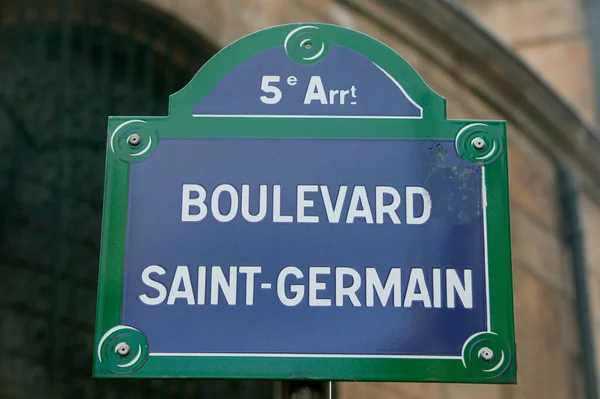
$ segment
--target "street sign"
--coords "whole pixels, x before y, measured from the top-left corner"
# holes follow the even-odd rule
[[[296,379],[516,383],[516,367],[512,291],[505,122],[446,120],[444,99],[431,90],[403,57],[369,36],[337,26],[318,24],[290,24],[259,31],[228,46],[212,58],[185,88],[171,96],[168,117],[110,117],[109,123],[94,368],[96,377]]]

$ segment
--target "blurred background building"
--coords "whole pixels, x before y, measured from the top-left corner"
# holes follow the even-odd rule
[[[91,376],[107,115],[165,115],[169,95],[184,86],[208,58],[226,44],[258,29],[289,22],[324,22],[342,25],[365,32],[393,47],[419,71],[429,85],[448,100],[448,118],[475,119],[504,119],[508,121],[515,303],[518,355],[518,386],[505,386],[375,383],[339,383],[335,394],[342,399],[454,399],[597,398],[598,362],[600,358],[600,147],[595,99],[600,88],[600,0],[65,0],[0,0],[0,399],[109,398],[272,398],[275,386],[270,382],[204,381],[92,381]]]

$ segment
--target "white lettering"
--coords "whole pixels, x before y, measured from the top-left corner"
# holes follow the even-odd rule
[[[382,306],[386,306],[389,298],[393,291],[393,303],[394,307],[402,307],[401,296],[401,268],[391,268],[385,283],[384,287],[375,268],[366,268],[366,306],[373,307],[375,302],[374,297],[374,293],[376,292]]]
[[[261,84],[261,90],[268,94],[272,94],[272,98],[266,95],[260,96],[260,100],[264,103],[269,105],[276,104],[280,101],[282,97],[282,93],[280,89],[271,83],[276,83],[280,81],[280,76],[263,76]]]
[[[376,223],[380,224],[384,223],[384,215],[387,213],[394,224],[400,224],[401,222],[397,215],[396,210],[400,205],[401,201],[401,197],[397,190],[392,187],[384,186],[376,186]],[[392,202],[389,204],[384,204],[384,194],[388,194],[392,196]]]
[[[373,218],[365,186],[355,186],[353,190],[352,196],[350,201],[346,223],[353,223],[355,218],[360,217],[364,217],[367,224],[373,224]]]
[[[426,284],[424,275],[423,270],[419,268],[416,268],[411,270],[408,283],[407,292],[405,297],[404,306],[408,307],[412,306],[412,303],[416,301],[422,301],[425,308],[431,308],[431,301]]]
[[[369,308],[380,305],[398,308],[419,306],[438,309],[443,308],[451,309],[462,306],[467,309],[473,309],[473,283],[472,270],[443,269],[436,267],[425,269],[419,267],[403,269],[399,267],[391,267],[386,275],[381,269],[370,267],[358,269],[346,266],[336,266],[331,277],[332,271],[330,267],[322,266],[312,266],[308,268],[306,279],[304,273],[297,266],[286,266],[277,275],[277,295],[282,305],[291,307],[299,305],[307,297],[307,305],[311,307],[351,306],[360,307],[364,305]],[[206,266],[197,266],[197,278],[193,285],[189,267],[184,265],[174,267],[172,280],[165,284],[157,279],[167,274],[167,270],[159,265],[151,265],[142,270],[141,281],[148,290],[137,296],[144,305],[175,305],[180,298],[182,304],[193,305],[205,305],[209,300],[207,296],[210,292],[210,305],[238,305],[238,299],[238,273],[245,276],[245,300],[241,297],[239,305],[251,306],[255,304],[255,292],[257,285],[262,289],[268,290],[272,288],[272,282],[260,280],[262,266],[230,266],[228,274],[222,266],[212,266],[209,276]],[[405,292],[402,277],[409,276]]]
[[[167,302],[167,305],[173,305],[177,299],[186,299],[188,305],[194,305],[194,294],[190,276],[188,266],[177,266],[170,290],[169,295]],[[183,290],[179,289],[183,283]]]
[[[320,186],[320,187],[327,216],[329,223],[338,223],[340,219],[343,208],[343,205],[347,191],[348,187],[346,186],[341,186],[338,191],[335,207],[333,206],[328,187],[324,185]]]
[[[345,98],[350,92],[350,90],[341,90],[340,93],[340,104],[343,105],[345,104]]]
[[[247,221],[252,222],[259,222],[265,218],[267,211],[267,185],[260,185],[259,192],[259,207],[258,212],[255,216],[250,213],[250,186],[246,184],[242,186],[242,200],[241,211],[242,215]]]
[[[335,99],[339,92],[339,90],[330,90],[329,93],[329,103],[331,104],[335,104]]]
[[[340,223],[345,212],[345,223],[355,223],[357,218],[363,218],[366,224],[402,223],[399,209],[402,203],[401,193],[393,186],[375,186],[373,192],[367,193],[366,186],[339,186],[336,193],[325,185],[298,184],[293,194],[292,188],[287,190],[277,184],[272,186],[272,221],[276,223],[318,223],[325,220],[329,223]],[[267,215],[271,210],[269,186],[265,184],[258,186],[258,194],[251,195],[251,188],[249,184],[242,184],[240,193],[232,184],[220,184],[210,193],[203,186],[196,184],[183,184],[182,189],[181,221],[186,222],[198,222],[204,220],[210,213],[218,222],[230,222],[240,214],[242,218],[251,223],[266,221]],[[412,225],[425,224],[431,217],[432,203],[430,195],[424,187],[409,186],[405,188],[406,198],[406,208],[400,212],[406,215],[406,223]],[[283,214],[282,204],[291,204],[292,199],[287,195],[295,195],[296,207],[288,210],[289,214]],[[316,201],[318,193],[311,198],[310,193],[317,193],[321,191],[322,202]],[[424,207],[415,206],[415,201],[422,202]],[[319,216],[322,212],[326,216]],[[349,196],[349,201],[345,200]]]
[[[429,219],[431,211],[432,203],[431,198],[429,192],[425,188],[421,187],[417,187],[408,186],[406,189],[406,224],[423,224]],[[422,214],[418,217],[414,215],[414,195],[421,195],[423,202],[423,210]]]
[[[309,306],[331,306],[331,299],[327,298],[318,298],[318,291],[325,290],[326,288],[326,283],[322,282],[318,282],[318,275],[326,275],[330,274],[330,267],[309,267]]]
[[[199,305],[203,305],[205,304],[206,290],[206,267],[201,265],[198,269],[198,279],[197,300],[197,304]]]
[[[293,216],[286,216],[281,214],[281,185],[274,185],[273,190],[273,222],[293,222]]]
[[[167,295],[167,290],[165,286],[161,283],[157,281],[151,279],[150,275],[154,273],[161,275],[166,274],[166,270],[162,267],[158,265],[152,265],[145,268],[142,273],[142,281],[145,285],[158,291],[158,295],[155,297],[151,297],[146,294],[139,295],[141,302],[147,305],[158,305],[162,303],[166,299]]]
[[[347,296],[354,307],[361,307],[360,302],[356,293],[361,285],[361,275],[355,270],[348,267],[337,267],[335,270],[335,284],[336,306],[344,306],[344,297]],[[353,279],[351,285],[347,287],[344,286],[344,276],[349,276]]]
[[[446,269],[446,282],[447,304],[448,308],[455,308],[455,293],[457,294],[464,307],[470,310],[473,306],[472,277],[472,271],[468,269],[464,269],[464,286],[461,282],[456,270],[452,269]]]
[[[442,305],[441,300],[441,270],[438,268],[434,268],[433,271],[433,304],[434,308],[441,308]]]
[[[297,80],[296,76],[289,76],[287,80],[287,84],[291,86],[295,86],[297,84]]]
[[[318,192],[319,188],[315,185],[298,185],[297,190],[297,223],[319,223],[319,216],[309,216],[305,215],[305,208],[309,208],[314,206],[314,201],[309,199],[305,199],[305,193],[310,192]]]
[[[259,266],[239,266],[239,274],[246,274],[246,305],[254,305],[254,285],[255,275],[262,273],[262,268]]]
[[[303,277],[303,273],[297,267],[289,266],[281,270],[278,276],[277,283],[277,294],[279,299],[283,305],[288,306],[295,306],[299,304],[302,300],[304,296],[305,290],[303,285],[296,284],[294,285],[290,285],[290,291],[295,294],[291,298],[286,296],[286,278],[290,275],[292,275],[299,279]]]
[[[327,98],[323,84],[321,78],[318,76],[312,76],[309,82],[307,90],[305,95],[304,104],[310,104],[313,100],[319,101],[322,105],[327,105]]]
[[[217,221],[224,222],[228,222],[234,219],[238,211],[239,200],[237,191],[232,185],[228,184],[221,184],[215,188],[212,194],[211,203],[212,213],[214,217]],[[224,192],[228,193],[230,197],[230,209],[226,214],[222,214],[220,210],[219,205],[220,195]]]
[[[204,202],[206,198],[206,190],[201,185],[193,184],[183,184],[182,191],[182,207],[181,220],[184,222],[191,222],[200,221],[206,217],[208,210],[206,205]],[[195,214],[190,213],[190,207],[195,207],[199,208],[199,212]],[[191,193],[194,192],[198,194],[198,198],[191,198]]]
[[[219,289],[221,290],[226,300],[229,305],[235,305],[237,296],[237,266],[230,266],[229,277],[229,282],[226,278],[220,266],[213,266],[211,273],[211,305],[217,305],[219,302]]]

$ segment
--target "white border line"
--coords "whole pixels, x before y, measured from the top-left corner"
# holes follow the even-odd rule
[[[248,118],[302,118],[306,119],[317,118],[346,119],[414,119],[419,120],[424,118],[421,116],[368,116],[346,115],[265,115],[258,115],[254,114],[250,115],[236,114],[193,114],[192,117],[204,117],[227,118],[237,118],[241,117]]]
[[[187,357],[261,357],[284,358],[342,358],[349,359],[356,358],[379,359],[454,359],[459,360],[463,358],[460,356],[430,356],[408,355],[368,355],[338,354],[334,355],[328,354],[298,354],[256,353],[170,353],[157,352],[153,353],[150,353],[149,356],[159,356],[172,357],[176,356]]]
[[[488,248],[487,225],[487,192],[485,174],[485,166],[481,166],[482,180],[482,198],[483,222],[484,236],[485,278],[486,289],[487,325],[487,331],[491,333],[490,301],[490,297],[489,274]]]
[[[386,71],[378,65],[377,64],[373,62],[373,64],[377,67],[396,85],[401,91],[404,95],[415,107],[419,109],[421,115],[418,117],[403,117],[406,118],[415,118],[422,119],[423,117],[423,108],[411,98],[402,86]]]

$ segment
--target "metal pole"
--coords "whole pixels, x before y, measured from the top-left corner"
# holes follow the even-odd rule
[[[580,215],[578,191],[572,172],[564,165],[559,163],[557,168],[558,174],[559,192],[563,215],[563,222],[567,244],[570,248],[575,289],[576,305],[582,349],[583,369],[585,378],[586,394],[586,399],[599,399],[599,390],[597,378],[597,368],[595,354],[595,346],[594,329],[591,306],[589,300],[588,279],[586,265],[583,230]]]
[[[280,399],[332,399],[332,381],[317,381],[295,380],[293,381],[284,381],[281,385]]]

